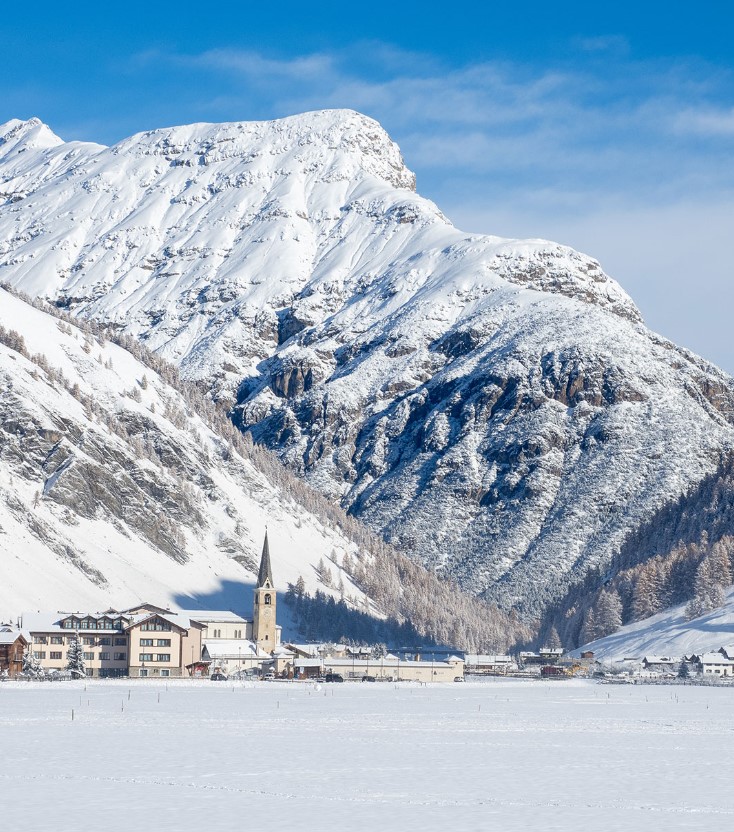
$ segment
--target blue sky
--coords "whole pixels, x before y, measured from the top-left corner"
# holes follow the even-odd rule
[[[594,255],[636,300],[650,326],[734,372],[734,344],[729,321],[734,304],[734,277],[730,252],[734,228],[734,8],[730,2],[705,2],[696,6],[655,2],[610,4],[526,2],[505,3],[314,3],[188,2],[142,3],[134,1],[110,5],[97,2],[15,4],[3,10],[0,26],[0,120],[37,115],[63,137],[111,143],[140,130],[177,123],[270,118],[323,107],[352,107],[378,119],[403,149],[407,165],[417,172],[419,192],[433,199],[458,226],[469,231],[556,239]]]

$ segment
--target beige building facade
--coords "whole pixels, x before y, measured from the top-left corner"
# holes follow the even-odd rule
[[[129,642],[126,630],[133,618],[113,610],[103,612],[87,613],[26,614],[22,617],[21,626],[29,634],[31,649],[45,671],[50,672],[64,672],[67,665],[67,652],[70,644],[77,638],[82,646],[87,675],[91,677],[112,678],[127,675],[129,652]]]

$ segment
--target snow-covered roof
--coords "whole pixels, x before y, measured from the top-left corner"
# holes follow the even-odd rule
[[[466,654],[464,660],[467,665],[500,664],[508,664],[513,662],[511,656],[505,655],[468,654]],[[529,654],[520,654],[524,656]]]
[[[644,656],[642,661],[648,664],[675,664],[679,663],[681,659],[679,657],[659,656]]]
[[[701,664],[708,664],[730,666],[734,666],[734,660],[728,658],[718,652],[710,652],[701,655],[700,660]]]
[[[56,631],[69,632],[68,628],[63,628],[61,622],[70,617],[78,618],[80,622],[86,619],[93,619],[97,620],[107,618],[113,620],[122,619],[129,622],[133,616],[116,613],[84,612],[57,612],[33,612],[23,613],[22,618],[23,629],[32,632],[51,632]],[[91,628],[79,627],[79,632],[91,632],[110,633],[116,631],[106,628]]]
[[[215,623],[237,623],[246,624],[250,621],[229,610],[205,610],[181,609],[176,611],[177,614],[189,617],[190,619],[204,624]]]
[[[0,644],[13,644],[22,635],[20,631],[12,631],[0,630]]]
[[[418,666],[422,667],[433,666],[451,666],[456,663],[445,660],[426,661],[402,660],[397,657],[386,657],[381,658],[363,659],[341,658],[327,658],[322,661],[326,666],[335,668],[338,667],[343,668],[358,667],[363,668],[369,666],[375,668],[379,667]],[[302,660],[297,660],[296,664],[300,665]]]
[[[210,658],[225,659],[247,659],[255,657],[262,658],[267,658],[269,654],[257,648],[256,644],[248,640],[242,639],[207,639],[203,641],[202,656],[205,652]]]
[[[734,645],[729,645],[721,647],[719,652],[726,656],[729,659],[734,660]]]
[[[324,648],[325,644],[297,644],[289,641],[288,646],[297,652],[302,654],[305,656],[317,657]]]

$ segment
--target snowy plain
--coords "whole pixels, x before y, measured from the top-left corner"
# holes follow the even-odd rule
[[[538,682],[503,680],[440,686],[377,684],[316,685],[308,683],[120,682],[0,684],[0,786],[5,794],[2,829],[24,832],[116,832],[133,828],[158,832],[216,829],[314,830],[340,828],[355,830],[561,830],[710,830],[730,827],[734,817],[734,713],[732,688],[600,685],[588,681]]]

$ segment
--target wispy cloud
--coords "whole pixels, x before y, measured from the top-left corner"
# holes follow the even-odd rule
[[[558,239],[597,256],[640,303],[651,325],[734,370],[734,353],[721,338],[734,297],[728,248],[724,245],[734,209],[734,80],[729,70],[681,61],[635,61],[625,40],[613,35],[577,42],[570,60],[552,67],[495,60],[450,67],[434,58],[373,43],[322,53],[277,58],[251,51],[213,50],[193,55],[157,53],[143,57],[146,69],[167,67],[186,73],[190,88],[217,91],[197,103],[211,120],[280,116],[311,109],[345,107],[360,110],[379,120],[400,145],[408,165],[417,170],[419,191],[434,199],[457,225],[470,231]],[[707,306],[706,292],[720,301]]]
[[[732,77],[704,66],[634,62],[624,37],[612,35],[578,41],[575,61],[553,67],[495,61],[448,67],[434,58],[377,43],[365,43],[348,49],[278,58],[250,50],[217,49],[189,55],[159,52],[137,57],[142,63],[174,66],[189,73],[214,75],[219,92],[207,102],[213,118],[227,118],[223,110],[276,115],[327,107],[347,107],[363,111],[381,121],[403,148],[407,160],[431,181],[457,174],[464,177],[500,176],[502,189],[510,187],[513,176],[522,189],[531,181],[538,187],[620,191],[642,189],[668,197],[674,187],[734,187],[734,170],[729,139],[734,132],[734,110],[726,97],[732,89]],[[703,135],[709,140],[705,157],[697,144]],[[577,56],[590,55],[588,62]]]

